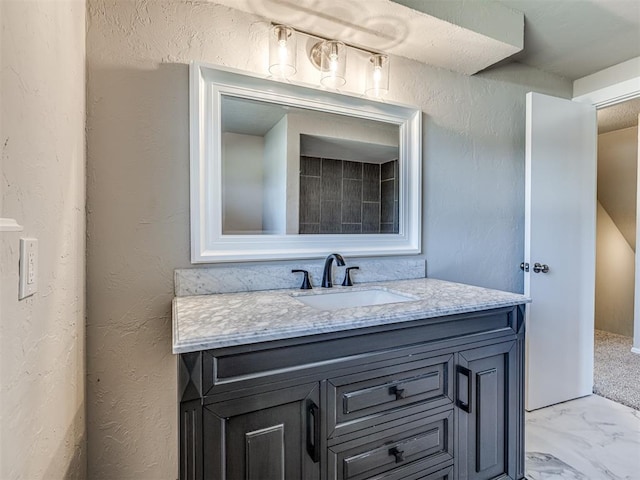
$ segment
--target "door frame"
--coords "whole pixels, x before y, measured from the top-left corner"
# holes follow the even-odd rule
[[[640,76],[631,78],[621,79],[619,81],[609,82],[604,86],[573,98],[572,100],[581,103],[589,103],[595,106],[596,110],[640,97]],[[635,284],[634,307],[633,338],[633,345],[631,351],[640,355],[640,256],[636,248],[635,261]],[[640,168],[638,168],[637,183],[636,218],[636,236],[640,239]],[[614,66],[589,76],[593,78],[615,76],[619,66]],[[640,63],[640,57],[628,61],[623,64]],[[638,163],[640,167],[640,136],[639,134]],[[583,80],[579,78],[576,82]],[[576,85],[574,81],[574,91]]]

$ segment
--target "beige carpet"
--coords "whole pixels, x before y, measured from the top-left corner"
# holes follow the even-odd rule
[[[595,330],[595,347],[594,384],[593,393],[633,408],[640,411],[640,355],[631,354],[632,338],[603,331]]]

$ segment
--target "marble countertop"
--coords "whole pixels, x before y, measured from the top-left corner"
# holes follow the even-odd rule
[[[517,305],[530,302],[528,297],[517,294],[428,278],[400,280],[359,284],[353,287],[316,288],[312,290],[288,289],[176,297],[173,301],[173,353],[181,353],[333,332],[374,326]],[[295,297],[301,295],[319,295],[347,290],[364,290],[381,289],[412,297],[415,301],[343,309],[330,311],[319,310],[301,303]]]

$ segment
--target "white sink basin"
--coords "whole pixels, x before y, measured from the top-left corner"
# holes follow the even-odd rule
[[[355,290],[327,293],[303,295],[294,296],[295,299],[307,305],[320,310],[337,310],[347,308],[378,305],[414,301],[418,299],[382,289],[369,289],[365,290]]]

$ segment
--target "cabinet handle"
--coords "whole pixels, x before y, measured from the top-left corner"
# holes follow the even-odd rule
[[[318,463],[320,459],[320,419],[318,406],[311,402],[307,410],[307,451],[314,463]]]
[[[459,408],[467,413],[471,413],[471,399],[472,395],[471,374],[470,370],[460,365],[456,365],[456,404]],[[460,378],[461,374],[467,378],[467,402],[462,401],[459,396],[460,390]]]
[[[394,447],[389,450],[389,455],[391,455],[395,457],[395,462],[398,463],[404,461],[404,451],[400,450],[398,447]]]
[[[389,388],[389,394],[391,395],[395,395],[396,399],[397,400],[404,399],[406,395],[405,390],[405,388],[401,388],[400,386],[395,385]]]

